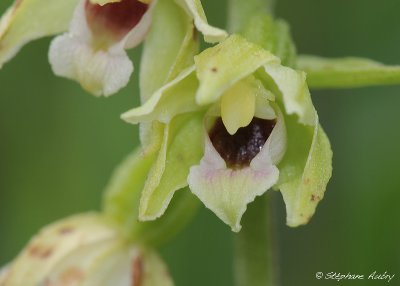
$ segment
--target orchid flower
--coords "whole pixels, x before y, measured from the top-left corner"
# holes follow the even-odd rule
[[[150,220],[162,215],[176,190],[188,184],[192,192],[223,221],[235,231],[240,231],[240,221],[248,204],[271,188],[281,189],[287,208],[289,226],[295,226],[306,223],[314,213],[318,201],[322,199],[328,181],[331,175],[331,151],[328,139],[318,123],[318,117],[311,100],[304,73],[281,65],[279,58],[269,52],[237,35],[233,35],[223,42],[204,51],[195,57],[195,64],[185,70],[173,80],[160,88],[141,106],[123,114],[122,118],[131,123],[160,122],[168,126],[168,131],[177,134],[159,147],[166,150],[165,166],[155,163],[154,172],[150,175],[143,191],[139,217],[144,220]]]
[[[153,13],[157,8],[159,0],[84,0],[58,1],[28,0],[21,0],[16,2],[6,13],[0,21],[0,66],[14,56],[23,45],[29,41],[45,36],[53,35],[66,32],[53,40],[50,47],[49,58],[54,74],[78,81],[84,89],[97,96],[103,95],[108,96],[115,93],[127,84],[133,71],[133,65],[125,50],[136,47],[143,41],[151,27],[154,18]],[[203,10],[199,0],[177,0],[172,3],[194,22],[197,29],[205,35],[205,40],[209,42],[219,41],[226,37],[226,33],[222,30],[209,26]],[[185,21],[188,26],[190,21]]]
[[[165,265],[156,252],[141,245],[129,243],[123,238],[117,225],[110,221],[102,215],[95,213],[86,213],[73,216],[54,223],[41,230],[27,245],[13,262],[3,270],[0,276],[0,286],[7,286],[16,285],[35,286],[40,285],[44,286],[83,285],[110,286],[108,285],[123,286],[139,285],[154,286],[163,285],[168,286],[173,284]]]

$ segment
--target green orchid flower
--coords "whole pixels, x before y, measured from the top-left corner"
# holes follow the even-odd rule
[[[331,151],[328,139],[318,123],[318,117],[311,100],[304,73],[281,65],[279,58],[269,52],[237,35],[233,35],[220,44],[206,50],[195,57],[195,63],[159,89],[141,106],[122,115],[123,119],[131,123],[159,122],[166,125],[167,132],[179,132],[174,136],[163,136],[170,139],[162,142],[159,151],[166,159],[154,164],[144,188],[138,217],[143,220],[155,219],[164,212],[172,198],[174,192],[188,184],[192,192],[223,221],[235,231],[240,231],[240,221],[248,204],[271,188],[280,189],[286,202],[289,225],[294,226],[306,223],[313,214],[317,204],[322,197],[331,174]]]
[[[118,286],[143,285],[150,286],[167,285],[174,285],[168,273],[165,265],[156,252],[139,244],[128,243],[122,236],[118,227],[102,215],[95,213],[86,213],[73,216],[54,223],[44,228],[33,238],[12,263],[3,270],[0,276],[0,285],[4,286],[21,285],[32,286],[41,285],[45,286],[58,285],[88,285],[105,286],[114,285]]]
[[[23,45],[30,41],[41,37],[65,33],[55,38],[50,45],[49,60],[55,74],[61,76],[78,81],[84,89],[97,96],[103,95],[108,96],[115,93],[127,84],[133,71],[133,65],[125,50],[133,48],[140,44],[147,35],[153,21],[153,13],[157,6],[159,1],[155,0],[79,0],[64,1],[26,0],[21,0],[15,2],[2,18],[0,24],[0,66],[14,56]],[[176,0],[175,5],[193,21],[197,29],[204,34],[205,40],[211,43],[226,38],[226,33],[222,30],[209,26],[201,4],[199,0]],[[163,41],[169,41],[165,37]]]

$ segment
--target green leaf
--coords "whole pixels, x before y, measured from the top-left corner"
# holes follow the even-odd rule
[[[388,66],[372,60],[352,57],[331,59],[314,56],[308,56],[304,55],[298,57],[297,67],[307,73],[307,81],[310,88],[344,88],[368,86],[379,85],[400,84],[400,66]]]
[[[280,171],[280,178],[277,187],[282,193],[286,205],[287,215],[287,225],[294,227],[307,223],[313,215],[316,209],[318,202],[323,198],[326,187],[332,173],[332,153],[329,140],[317,120],[315,126],[307,126],[298,123],[296,118],[292,116],[288,116],[285,120],[287,128],[288,146],[285,157],[278,167]]]
[[[197,38],[194,34],[194,27],[191,19],[174,1],[168,0],[159,0],[154,9],[152,26],[146,39],[141,60],[140,83],[141,96],[142,102],[146,102],[153,94],[157,90],[169,81],[175,78],[183,70],[193,65],[193,57],[198,51],[198,42]]]
[[[197,75],[200,82],[200,86],[197,92],[196,99],[197,103],[201,105],[206,105],[217,101],[223,93],[238,81],[248,76],[253,73],[259,68],[269,63],[279,63],[279,59],[269,52],[237,35],[233,35],[218,45],[204,51],[199,55],[195,57]]]
[[[28,42],[42,37],[58,34],[67,30],[78,0],[19,0],[5,13],[0,21],[0,68],[6,62],[16,55],[19,50]]]
[[[187,186],[187,177],[189,173],[189,168],[199,162],[203,154],[203,139],[204,133],[203,124],[203,112],[199,113],[190,113],[178,116],[171,121],[165,128],[163,141],[156,161],[150,171],[141,197],[139,216],[140,220],[153,220],[163,215],[176,191]]]

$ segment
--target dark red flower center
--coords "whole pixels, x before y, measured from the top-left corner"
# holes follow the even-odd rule
[[[119,40],[123,37],[138,24],[148,9],[149,5],[143,3],[136,0],[123,0],[119,2],[109,3],[102,6],[97,4],[93,4],[88,0],[87,0],[85,5],[86,17],[89,26],[94,35],[101,37],[105,34],[105,36],[111,37],[115,40]]]
[[[276,123],[276,120],[267,120],[258,118],[254,118],[248,126],[241,128],[233,135],[229,134],[224,125],[221,118],[218,118],[209,133],[210,139],[214,147],[225,161],[228,167],[232,169],[240,169],[249,166],[251,161],[261,150],[271,133]]]

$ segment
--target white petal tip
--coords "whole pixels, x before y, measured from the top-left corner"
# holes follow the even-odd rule
[[[49,59],[53,70],[56,75],[78,81],[84,89],[96,96],[109,96],[117,92],[127,84],[133,71],[133,65],[125,52],[122,48],[111,48],[108,50],[94,50],[88,43],[68,34],[65,34],[54,39],[50,46]]]

